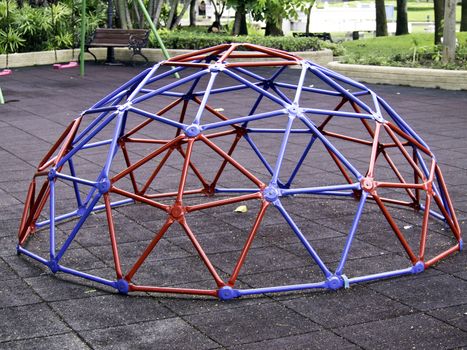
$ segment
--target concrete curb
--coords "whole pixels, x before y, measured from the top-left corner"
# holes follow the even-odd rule
[[[56,60],[54,51],[48,51],[24,53],[9,54],[9,67],[14,68],[38,65],[44,65],[67,62],[73,60],[72,49],[57,50],[57,58]],[[312,60],[318,64],[324,65],[333,60],[332,50],[327,49],[318,51],[293,52],[297,55],[303,58]],[[160,49],[144,49],[143,52],[151,62],[159,62],[165,59]],[[115,56],[116,60],[129,61],[131,57],[131,53],[129,49],[123,48],[115,48]],[[99,60],[105,60],[107,52],[105,48],[97,48],[91,50]],[[191,52],[192,50],[179,50],[169,49],[168,51],[171,57]],[[6,55],[0,55],[0,67],[6,67]],[[75,49],[75,53],[74,60],[78,60],[79,50]],[[85,57],[86,60],[93,60],[92,55],[86,54]],[[134,60],[142,61],[142,57],[136,56]]]
[[[417,68],[394,67],[346,64],[342,64],[338,62],[329,62],[326,66],[335,71],[359,81],[369,83],[381,83],[395,85],[400,85],[416,87],[433,88],[439,88],[449,90],[467,90],[467,71]]]
[[[434,69],[393,67],[347,64],[342,64],[338,62],[333,62],[332,50],[326,49],[318,51],[293,52],[297,55],[305,59],[309,59],[318,64],[325,65],[331,69],[356,80],[368,83],[373,83],[397,85],[431,88],[439,88],[449,90],[467,90],[467,71],[461,71]],[[71,49],[65,50],[57,50],[57,60],[54,51],[49,51],[9,54],[9,67],[14,68],[38,65],[49,65],[57,62],[61,63],[73,60],[73,54]],[[157,62],[165,59],[160,49],[144,49],[144,53],[151,62]],[[131,57],[131,51],[125,48],[115,48],[115,60],[129,61]],[[105,60],[106,56],[106,48],[97,48],[92,50],[99,60]],[[168,49],[169,53],[171,57],[191,52],[193,50],[182,50]],[[6,55],[0,55],[0,67],[6,67]],[[78,58],[79,50],[75,49],[74,59]],[[86,60],[94,59],[88,54],[85,55]],[[140,57],[136,56],[137,61],[143,60]]]

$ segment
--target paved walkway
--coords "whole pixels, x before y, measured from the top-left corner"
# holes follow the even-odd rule
[[[54,276],[47,269],[15,252],[17,229],[28,184],[39,160],[72,118],[138,72],[139,68],[90,66],[84,79],[77,77],[77,70],[54,71],[49,67],[23,68],[0,80],[7,103],[0,108],[0,349],[86,349],[90,348],[207,349],[308,349],[359,348],[430,349],[467,347],[467,256],[465,252],[450,257],[424,273],[359,285],[346,290],[251,297],[246,297],[226,302],[210,299],[154,295],[122,296],[108,289],[63,275]],[[391,86],[373,86],[374,90],[395,107],[431,147],[440,163],[464,231],[467,214],[467,93]],[[282,238],[279,224],[272,222],[260,235],[251,252],[255,260],[239,279],[243,285],[287,283],[305,274],[306,264],[295,243]],[[351,216],[344,206],[338,204],[336,213],[312,203],[313,209],[298,208],[294,211],[304,226],[315,227],[320,236],[313,243],[328,261],[332,261],[333,247],[341,248],[347,232],[329,228]],[[229,238],[241,235],[245,224],[230,212],[220,212],[203,218],[205,227],[211,227],[203,235],[207,242],[213,242],[210,251],[216,264],[222,265],[238,255],[223,239],[215,241],[217,234],[227,233]],[[363,227],[374,241],[356,240],[349,266],[387,266],[401,258],[402,254],[376,239],[386,227],[377,221]],[[179,236],[167,241],[167,252],[161,258],[159,263],[177,276],[179,286],[204,280],[190,271],[194,256]],[[72,251],[71,258],[83,271],[107,271],[112,262],[89,235],[84,235]],[[136,219],[124,222],[132,232],[151,233],[150,227],[138,219],[138,210],[129,211]],[[331,219],[319,221],[319,213],[331,214]],[[131,250],[139,242],[128,239],[127,248]],[[226,104],[235,107],[235,94]],[[319,169],[321,178],[326,177],[326,169]]]

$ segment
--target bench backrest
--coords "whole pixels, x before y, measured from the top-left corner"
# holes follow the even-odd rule
[[[106,43],[110,43],[124,45],[128,45],[130,36],[139,38],[146,39],[149,31],[145,29],[133,29],[129,30],[123,29],[99,28],[97,28],[92,39],[92,44]]]

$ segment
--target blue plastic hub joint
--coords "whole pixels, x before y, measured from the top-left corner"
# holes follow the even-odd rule
[[[53,168],[49,171],[48,176],[49,181],[53,181],[56,177],[56,172],[57,172],[55,168]]]
[[[120,279],[116,282],[115,287],[119,293],[124,294],[128,294],[129,290],[129,285],[127,281],[123,279]]]
[[[459,244],[459,251],[462,251],[463,249],[463,239],[460,239]]]
[[[191,124],[186,130],[186,135],[189,137],[194,137],[200,134],[201,130],[199,126],[194,124]]]
[[[334,276],[329,277],[326,282],[326,287],[332,290],[336,290],[342,288],[344,285],[344,281],[342,277],[340,276],[332,275]]]
[[[278,188],[270,185],[264,189],[263,194],[265,199],[270,202],[275,202],[273,201],[277,200],[280,195],[280,192]]]
[[[232,288],[227,286],[224,286],[218,290],[218,298],[222,300],[229,300],[241,296],[238,290]]]
[[[97,184],[97,188],[101,194],[107,193],[109,190],[111,186],[110,181],[108,178],[104,178]]]
[[[59,266],[57,261],[55,260],[50,260],[48,263],[48,265],[50,269],[54,274],[59,271]]]
[[[423,262],[422,261],[418,261],[412,268],[412,272],[413,274],[417,274],[423,272],[425,270],[425,266]]]
[[[82,207],[79,207],[77,211],[77,215],[81,217],[82,216],[84,215],[86,211],[86,207],[84,206],[80,206]]]
[[[293,104],[291,105],[287,108],[289,115],[294,117],[298,114],[300,110],[296,104]]]

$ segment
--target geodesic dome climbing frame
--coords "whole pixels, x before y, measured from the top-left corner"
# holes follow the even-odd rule
[[[136,291],[209,295],[227,299],[245,295],[317,288],[336,289],[367,281],[420,272],[462,247],[461,231],[440,169],[429,147],[386,101],[362,84],[287,52],[249,44],[225,44],[174,57],[145,70],[85,111],[71,123],[39,164],[29,188],[19,231],[18,251],[46,265],[54,272],[63,272],[116,288],[120,292]],[[278,252],[276,245],[285,240],[288,258],[272,259],[262,266],[286,265],[290,275],[297,257],[301,256],[304,281],[268,282],[258,285],[247,278],[240,280],[247,261],[254,268],[262,256],[252,252],[257,244]],[[199,278],[201,287],[194,286],[158,256],[181,257],[190,249],[197,255],[183,269],[200,264],[191,274],[204,270],[210,278]],[[379,247],[369,271],[358,267],[350,271],[360,260],[352,258],[353,246],[367,244],[364,252]],[[88,252],[101,256],[100,261],[114,268],[113,277],[101,276],[106,271],[83,266]],[[232,208],[247,203],[248,214],[232,214]],[[392,256],[381,264],[387,252],[403,260],[403,266],[388,266],[397,260]],[[239,244],[224,255],[218,245]],[[150,235],[137,231],[136,224],[149,228]],[[328,256],[330,248],[339,250],[332,258]],[[182,74],[181,80],[172,79],[175,72]],[[315,271],[315,281],[305,273]],[[180,253],[169,253],[181,247]]]

